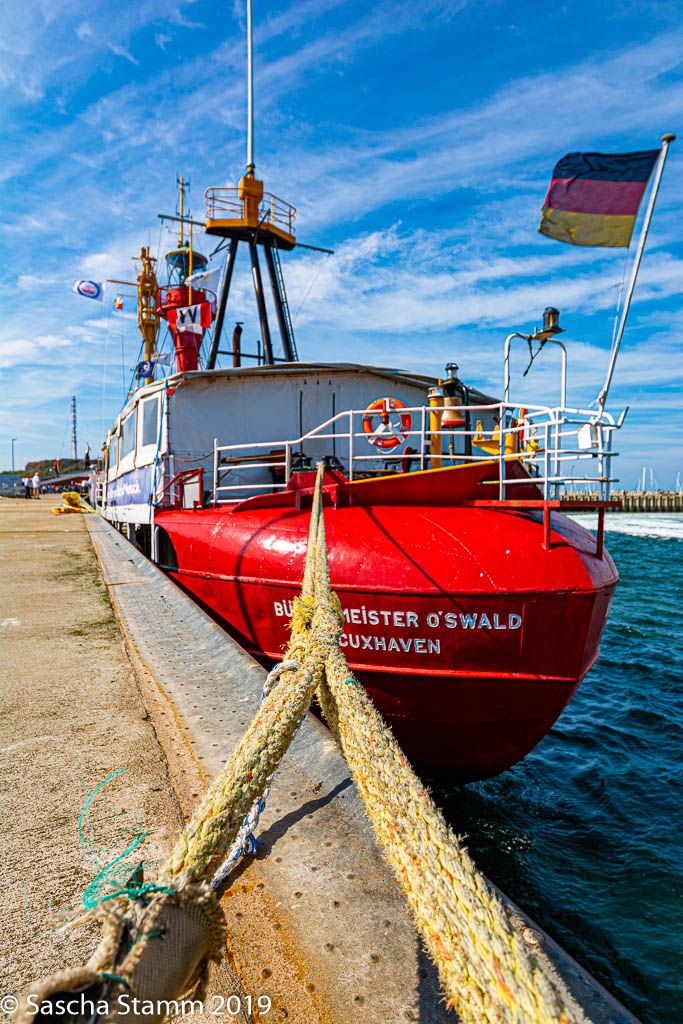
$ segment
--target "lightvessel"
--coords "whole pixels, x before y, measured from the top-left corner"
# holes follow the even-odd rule
[[[266,191],[255,174],[250,60],[247,169],[236,188],[207,188],[206,232],[228,247],[217,296],[201,277],[208,260],[183,236],[184,224],[199,226],[180,210],[179,244],[167,254],[168,284],[158,287],[149,251],[142,249],[138,294],[145,363],[107,439],[95,489],[96,507],[228,630],[252,655],[271,665],[286,647],[292,602],[301,585],[315,466],[325,463],[324,499],[331,582],[341,601],[346,625],[341,641],[351,669],[366,688],[407,753],[414,761],[447,766],[453,778],[469,782],[499,773],[522,759],[547,733],[595,662],[618,574],[604,544],[604,514],[610,503],[614,433],[624,421],[605,410],[606,388],[597,408],[571,408],[567,402],[567,354],[556,308],[546,308],[541,327],[529,333],[514,331],[504,340],[502,400],[465,384],[453,362],[440,379],[391,367],[299,360],[279,256],[297,245],[294,207]],[[515,340],[558,347],[562,358],[559,403],[519,405],[510,400],[510,347]],[[220,349],[239,242],[248,248],[261,333],[253,351],[244,350],[241,321],[236,322],[230,350]],[[176,367],[159,380],[159,325],[167,320]],[[259,254],[265,259],[282,351],[275,355]],[[597,508],[597,537],[563,513]],[[583,484],[600,493],[596,500],[569,500],[566,487]]]

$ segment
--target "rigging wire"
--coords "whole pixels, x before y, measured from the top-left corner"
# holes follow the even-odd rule
[[[126,398],[125,369],[124,335],[124,325],[122,317],[121,320],[121,359],[122,381],[122,385],[124,397],[124,405]]]
[[[161,220],[159,223],[159,232],[156,249],[156,257],[157,265],[159,264],[161,249],[161,238],[163,230],[163,223]]]
[[[612,334],[609,353],[610,358],[613,352],[615,344],[624,290],[630,247],[628,247],[625,253],[622,273],[617,299],[614,317]],[[599,396],[590,401],[589,408],[597,406],[599,402]],[[607,290],[617,286],[612,284]]]
[[[325,258],[320,264],[318,269],[300,305],[292,319],[293,323],[297,320],[298,316],[315,284],[326,262],[332,254],[328,253]]]
[[[107,370],[107,364],[109,344],[111,337],[111,329],[113,314],[113,310],[111,310],[108,318],[104,346],[102,370],[102,380],[100,404],[100,421],[101,425],[100,429],[103,434],[106,434],[106,429],[104,407]]]
[[[218,245],[210,254],[208,258],[210,260],[215,255],[227,246],[229,239],[225,238]]]

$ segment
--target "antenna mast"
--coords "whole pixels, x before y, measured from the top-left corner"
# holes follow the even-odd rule
[[[179,242],[179,246],[182,247],[184,243],[184,191],[185,193],[184,177],[182,176],[178,180],[179,190],[179,209],[180,213]]]
[[[71,404],[72,432],[72,456],[75,461],[78,457],[77,452],[77,422],[76,401],[76,397],[72,395]]]
[[[247,10],[247,63],[248,67],[247,82],[247,174],[253,175],[255,170],[254,153],[254,114],[253,49],[252,0],[247,0],[246,4]]]
[[[254,65],[252,0],[246,0],[247,23],[247,163],[245,175],[240,179],[237,189],[220,187],[206,189],[207,207],[206,232],[230,239],[230,249],[226,260],[211,346],[207,359],[207,370],[215,367],[239,240],[248,242],[261,337],[266,365],[272,366],[276,362],[273,352],[258,251],[259,245],[264,250],[283,348],[285,362],[298,361],[278,250],[292,250],[295,246],[294,226],[295,208],[273,195],[264,192],[264,182],[255,178],[254,131]]]

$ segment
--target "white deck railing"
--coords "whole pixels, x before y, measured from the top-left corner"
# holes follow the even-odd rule
[[[557,497],[562,488],[579,484],[595,484],[602,497],[608,499],[611,484],[617,480],[611,476],[611,461],[618,453],[612,451],[612,434],[622,426],[626,411],[616,423],[609,413],[563,407],[528,406],[523,421],[514,422],[513,412],[520,407],[506,401],[495,404],[457,407],[458,413],[466,417],[467,428],[430,430],[430,414],[445,411],[446,407],[422,406],[389,411],[389,415],[410,414],[414,423],[410,430],[401,430],[402,442],[392,451],[368,452],[368,433],[361,428],[368,410],[345,410],[297,438],[223,445],[214,440],[213,465],[213,503],[220,504],[235,502],[249,492],[267,493],[287,488],[292,474],[300,468],[305,444],[320,449],[320,441],[332,451],[314,453],[313,460],[333,456],[351,481],[360,475],[382,475],[408,458],[421,469],[495,459],[498,463],[499,498],[514,497],[514,488],[529,482],[505,478],[505,461],[520,460],[531,470],[534,483],[543,489],[544,498]],[[484,430],[487,445],[497,448],[494,453],[475,450],[476,421],[492,413],[499,436],[491,438],[491,430]],[[243,482],[224,483],[230,473],[254,471],[270,470],[271,480],[251,484]],[[574,471],[587,463],[596,471],[576,476]],[[441,438],[441,453],[431,451],[434,438]],[[454,451],[457,442],[464,451]]]

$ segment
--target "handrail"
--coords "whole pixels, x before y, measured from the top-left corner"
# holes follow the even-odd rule
[[[157,310],[163,310],[165,303],[165,299],[170,292],[176,292],[184,289],[188,291],[188,300],[190,292],[193,298],[197,299],[196,303],[209,301],[214,308],[217,302],[217,296],[215,292],[200,285],[181,283],[183,284],[171,284],[159,286],[157,292]],[[201,294],[202,298],[196,298]]]
[[[177,482],[179,483],[177,500],[175,502],[171,493],[171,507],[182,503],[182,493],[186,484],[192,477],[197,476],[199,480],[199,492],[201,497],[203,490],[203,479],[204,467],[192,467],[192,468],[181,470],[174,475],[162,488],[159,502],[155,503],[155,507],[161,507],[165,493]]]
[[[529,340],[527,337],[517,332],[513,332],[506,337],[504,349],[504,399],[507,403],[509,399],[510,375],[510,346],[513,339],[518,338],[522,340]],[[561,408],[566,407],[567,369],[567,351],[564,343],[556,339],[550,337],[543,339],[542,344],[552,343],[561,347],[562,353],[561,392]]]
[[[207,189],[205,193],[207,205],[207,219],[219,219],[217,215],[222,212],[236,214],[238,219],[246,219],[246,200],[239,197],[239,189],[234,187],[213,187]],[[270,193],[264,193],[259,205],[259,223],[272,225],[286,231],[289,234],[294,234],[294,224],[296,212],[296,208],[280,198]]]
[[[533,484],[543,486],[544,498],[548,499],[552,488],[558,494],[560,487],[579,482],[599,484],[602,493],[608,498],[610,484],[617,479],[610,476],[611,459],[618,453],[612,451],[611,434],[622,425],[623,416],[617,425],[609,413],[597,424],[594,410],[539,405],[528,408],[522,421],[517,422],[512,414],[520,405],[504,402],[461,407],[461,412],[477,413],[475,424],[487,412],[494,412],[495,429],[491,437],[486,436],[486,444],[493,446],[497,443],[497,452],[466,455],[458,452],[443,452],[443,439],[474,437],[478,429],[429,429],[427,414],[446,410],[446,406],[418,406],[402,408],[400,413],[419,414],[419,426],[403,432],[401,450],[364,454],[356,452],[356,438],[367,439],[365,431],[354,429],[356,419],[362,419],[368,410],[343,410],[297,438],[222,445],[214,440],[214,504],[231,500],[218,495],[256,490],[273,491],[287,487],[293,471],[293,456],[308,441],[332,440],[338,445],[346,441],[348,448],[348,477],[352,481],[362,465],[370,463],[388,465],[406,458],[404,442],[416,437],[420,444],[413,458],[419,459],[420,469],[428,468],[433,458],[446,463],[459,464],[498,459],[499,497],[504,500],[507,488],[528,483],[528,479],[516,480],[506,479],[505,462],[517,460],[543,470],[532,477]],[[221,482],[223,471],[276,468],[283,472],[283,479],[254,484]],[[582,461],[596,458],[598,475],[569,476],[562,471],[565,463]],[[508,450],[507,436],[522,438],[526,430],[533,430],[540,444],[537,450]],[[591,427],[588,447],[575,444],[563,448],[563,441],[577,436],[580,429],[587,424]],[[442,438],[440,455],[433,454],[430,448],[435,437]],[[284,457],[272,462],[275,446],[284,449]],[[226,452],[245,453],[232,456],[228,467],[222,461]],[[343,420],[348,429],[340,431],[336,428]]]

